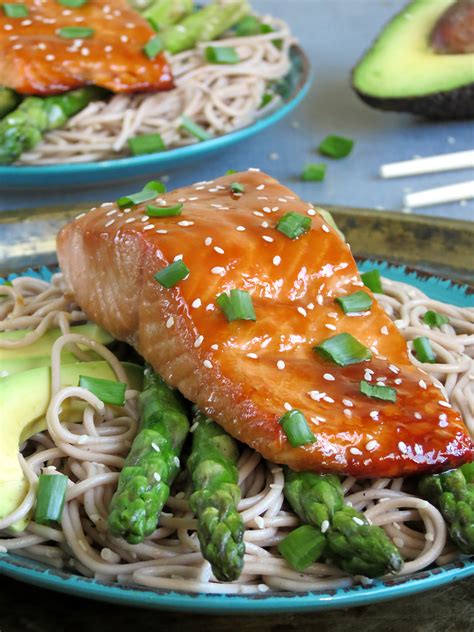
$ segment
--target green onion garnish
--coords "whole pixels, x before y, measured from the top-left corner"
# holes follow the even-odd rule
[[[294,409],[282,415],[279,421],[292,447],[298,447],[303,445],[315,443],[316,439],[315,435],[311,432],[305,417],[301,411]]]
[[[63,27],[57,30],[57,35],[65,39],[84,39],[91,38],[94,33],[94,29],[87,27],[81,27],[72,26],[68,27]]]
[[[230,322],[238,320],[249,320],[256,321],[256,315],[254,309],[251,295],[246,291],[232,289],[229,294],[224,292],[217,297],[216,301],[227,319]]]
[[[181,212],[183,207],[183,203],[178,203],[171,206],[160,206],[148,205],[146,209],[146,214],[151,217],[166,217],[177,216],[181,215]]]
[[[432,310],[428,310],[423,316],[423,322],[428,325],[432,328],[438,328],[445,324],[449,324],[449,318],[444,315]]]
[[[146,55],[149,59],[153,59],[162,51],[164,47],[162,39],[159,35],[155,35],[150,39],[144,47],[143,50]]]
[[[354,144],[353,140],[333,135],[328,135],[318,147],[319,152],[324,155],[332,158],[339,159],[345,157],[351,153]]]
[[[241,183],[237,182],[233,182],[230,184],[230,188],[233,193],[244,193],[245,191],[245,185]]]
[[[323,163],[314,163],[306,165],[301,175],[301,180],[311,182],[319,181],[323,181],[325,177],[326,171],[326,165]]]
[[[335,302],[339,304],[345,314],[364,312],[370,310],[374,300],[364,291],[359,291],[344,297],[339,297],[335,299]]]
[[[135,155],[141,155],[164,151],[166,146],[160,134],[158,133],[151,133],[149,134],[138,135],[128,139],[128,144],[132,154]]]
[[[13,285],[11,281],[7,280],[0,284],[0,286],[4,285],[2,286],[7,286],[12,287]]]
[[[182,260],[177,260],[158,272],[154,276],[155,280],[167,289],[174,287],[178,282],[182,280],[191,272]]]
[[[228,169],[225,173],[225,175],[232,175],[238,172],[236,171],[238,170],[232,169]]]
[[[248,15],[238,22],[235,28],[235,33],[238,37],[249,36],[257,35],[262,33],[261,28],[261,24],[259,20],[254,16]]]
[[[289,533],[277,546],[279,552],[292,568],[298,572],[302,572],[309,566],[314,563],[320,558],[324,551],[326,546],[326,537],[320,530],[313,526],[309,525],[302,525]]]
[[[117,205],[121,208],[134,206],[140,203],[148,201],[156,197],[158,194],[167,192],[164,184],[158,181],[151,181],[146,184],[142,191],[122,197],[117,200]]]
[[[361,273],[361,279],[365,286],[369,288],[372,292],[376,293],[383,294],[383,290],[382,285],[380,272],[377,268],[366,272]]]
[[[311,218],[296,212],[289,212],[282,217],[278,222],[276,228],[286,236],[293,240],[308,232],[311,228],[312,222]]]
[[[396,389],[382,385],[372,385],[363,379],[360,383],[360,392],[368,396],[369,397],[386,401],[396,402],[397,397],[397,393]]]
[[[184,114],[181,118],[181,123],[180,127],[196,138],[201,141],[205,141],[210,139],[213,136],[202,127],[193,121]]]
[[[89,0],[58,0],[59,4],[66,7],[74,8],[78,8],[84,5]]]
[[[125,392],[127,387],[126,383],[81,375],[79,379],[79,386],[88,390],[101,400],[104,403],[119,406],[123,406],[125,403]]]
[[[205,55],[206,59],[209,63],[216,64],[235,64],[240,62],[240,58],[237,52],[234,47],[214,46],[208,46],[205,50]]]
[[[16,18],[20,18],[25,17],[29,15],[29,11],[26,5],[21,3],[3,3],[3,9],[4,13],[7,17]]]
[[[430,341],[427,337],[423,336],[422,337],[418,337],[413,340],[413,346],[416,353],[416,356],[419,361],[425,363],[436,363],[437,359],[436,355],[433,350]]]
[[[38,481],[36,506],[35,513],[35,522],[39,524],[50,526],[61,521],[65,501],[68,479],[67,475],[61,474],[40,474]]]
[[[274,94],[268,92],[263,95],[259,108],[260,109],[262,109],[267,105],[273,100]]]
[[[349,333],[342,333],[331,337],[323,341],[312,349],[326,359],[330,360],[339,365],[344,366],[359,363],[368,360],[372,357],[372,352]]]

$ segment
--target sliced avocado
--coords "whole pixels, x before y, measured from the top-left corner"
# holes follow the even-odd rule
[[[437,50],[433,45],[433,32],[446,12],[459,4],[454,0],[414,0],[387,24],[378,38],[353,71],[352,84],[358,95],[371,106],[386,110],[409,112],[433,119],[457,119],[474,117],[474,53],[450,54]]]
[[[48,331],[36,342],[26,347],[14,348],[0,348],[0,378],[11,374],[43,366],[50,366],[51,361],[50,356],[53,343],[63,334],[59,328],[55,328]],[[102,344],[108,345],[115,339],[107,332],[94,323],[85,324],[71,327],[71,333],[83,335]],[[19,340],[25,337],[32,330],[14,330],[0,333],[0,340]],[[77,362],[76,355],[66,350],[61,355],[61,364],[68,364]],[[91,361],[99,359],[98,355],[80,344],[80,349],[87,350]]]
[[[8,515],[18,507],[27,492],[28,486],[18,459],[20,444],[34,434],[47,428],[45,417],[50,398],[51,367],[40,367],[0,379],[0,519]],[[81,375],[111,380],[117,379],[108,362],[93,362],[68,364],[61,367],[61,386],[77,386]],[[80,401],[71,399],[66,401],[62,407],[61,420],[70,422],[79,419],[84,406]],[[123,363],[132,389],[142,390],[143,369],[139,365]],[[12,527],[12,531],[22,531],[26,525],[26,520],[21,520]]]

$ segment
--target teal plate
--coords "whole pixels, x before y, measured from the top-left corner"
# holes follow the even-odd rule
[[[309,61],[302,49],[298,45],[291,48],[291,69],[286,78],[279,83],[277,90],[282,98],[279,106],[249,125],[229,133],[203,142],[158,153],[141,156],[121,158],[78,164],[60,164],[44,166],[0,166],[0,190],[29,189],[76,187],[109,184],[139,176],[156,175],[158,170],[164,170],[186,162],[196,160],[245,140],[275,124],[295,109],[308,93],[311,82]]]
[[[86,578],[47,567],[40,563],[16,555],[0,554],[0,573],[21,581],[59,592],[117,604],[183,612],[225,614],[256,614],[316,611],[360,606],[409,596],[474,576],[474,558],[467,557],[446,565],[419,572],[408,577],[398,577],[382,580],[375,580],[372,584],[322,592],[282,593],[258,593],[254,595],[221,595],[180,593],[119,585]],[[377,265],[385,276],[394,280],[411,283],[433,298],[466,307],[474,307],[473,289],[466,284],[456,283],[402,266],[383,262],[364,261],[358,265],[363,271]],[[38,272],[27,272],[41,277],[49,274],[47,268],[43,268]]]

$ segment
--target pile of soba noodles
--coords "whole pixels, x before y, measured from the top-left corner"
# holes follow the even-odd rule
[[[281,99],[272,87],[287,75],[291,69],[290,48],[295,41],[286,22],[265,15],[261,21],[275,29],[270,33],[237,38],[230,33],[215,42],[201,43],[195,48],[169,57],[176,87],[171,90],[152,94],[116,95],[107,101],[94,101],[60,128],[45,135],[44,140],[32,150],[22,154],[17,164],[44,165],[58,163],[74,163],[94,161],[128,155],[127,139],[139,134],[159,133],[168,149],[196,143],[197,139],[181,128],[182,116],[186,115],[212,135],[219,136],[248,125],[277,105]],[[217,44],[234,47],[241,61],[236,64],[209,64],[204,55],[206,46]],[[263,97],[268,93],[272,95],[270,102],[262,108]]]
[[[299,522],[283,500],[283,470],[242,445],[238,467],[242,497],[239,507],[246,529],[244,538],[246,549],[243,573],[238,581],[228,584],[217,583],[208,564],[201,555],[196,532],[196,521],[189,506],[190,481],[185,468],[178,477],[154,533],[141,544],[133,545],[111,535],[107,529],[108,506],[116,487],[120,471],[137,428],[137,391],[127,390],[124,408],[104,407],[89,391],[78,387],[60,388],[60,352],[65,346],[77,353],[80,360],[87,359],[77,346],[94,348],[111,366],[120,381],[127,381],[118,359],[111,351],[80,336],[69,333],[70,325],[85,322],[85,314],[66,297],[62,274],[55,274],[50,283],[27,277],[16,278],[11,286],[0,286],[0,331],[31,327],[32,333],[22,340],[13,343],[2,340],[0,346],[21,348],[27,354],[27,347],[51,327],[59,326],[64,334],[55,343],[52,352],[52,395],[47,414],[47,430],[32,437],[22,448],[21,464],[29,484],[29,491],[21,505],[13,514],[0,520],[0,549],[42,561],[50,566],[102,580],[159,589],[211,593],[250,593],[254,592],[324,590],[348,586],[365,578],[349,577],[329,563],[315,563],[302,573],[292,571],[275,547]],[[384,279],[384,294],[376,296],[408,341],[420,336],[428,336],[439,363],[421,366],[438,382],[442,384],[454,408],[461,412],[470,432],[474,435],[474,308],[462,308],[432,300],[410,285]],[[400,551],[405,561],[401,574],[408,575],[436,564],[444,564],[458,557],[459,553],[448,540],[445,522],[436,507],[417,496],[413,486],[403,479],[357,480],[348,476],[343,482],[346,503],[362,511],[373,524],[382,526]],[[11,536],[7,527],[29,514],[35,502],[35,488],[38,475],[46,468],[53,468],[68,475],[70,481],[61,526],[53,529],[30,521],[25,531]],[[83,400],[87,405],[75,423],[60,424],[61,406],[69,397]],[[449,317],[449,324],[431,330],[421,319],[429,308]]]

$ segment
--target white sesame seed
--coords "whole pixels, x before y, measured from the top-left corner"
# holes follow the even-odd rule
[[[293,409],[293,408],[289,402],[285,402],[284,404],[284,408],[288,411],[294,410]]]
[[[353,402],[351,400],[347,399],[343,399],[342,401],[345,406],[350,408],[354,406]]]
[[[272,237],[267,235],[263,235],[262,238],[265,241],[269,243],[273,242],[274,241]]]
[[[318,305],[322,306],[324,302],[324,299],[322,295],[320,294],[319,293],[316,297],[316,301],[318,304]]]
[[[13,30],[13,26],[9,24],[5,24],[3,28],[5,29],[3,30],[10,31],[8,30]]]
[[[344,408],[343,410],[343,414],[347,417],[350,418],[352,418],[352,411],[349,409],[348,408]]]
[[[90,52],[88,48],[84,47],[81,50],[81,54],[84,56],[88,56]]]
[[[407,452],[407,448],[406,444],[402,441],[401,440],[398,444],[398,449],[399,447],[400,452],[405,453]]]
[[[243,226],[240,225],[236,227],[236,230],[240,232],[242,232],[246,230],[247,229]]]
[[[378,443],[376,440],[370,440],[366,445],[366,450],[371,451],[377,448],[379,444]]]
[[[174,324],[174,318],[171,316],[167,319],[166,324],[166,328],[170,329]]]
[[[327,233],[331,232],[330,231],[329,227],[325,224],[322,224],[322,230]]]
[[[439,415],[439,426],[442,427],[446,427],[448,426],[448,422],[447,415],[444,413],[443,413]]]
[[[387,326],[383,326],[380,331],[384,335],[388,335],[389,333],[388,328]]]
[[[369,416],[375,421],[377,421],[379,418],[379,411],[374,411],[376,410],[369,412]]]
[[[225,268],[218,266],[216,266],[211,269],[211,273],[214,274],[222,276],[226,276],[226,272]]]
[[[174,257],[173,261],[175,262],[179,260],[183,260],[183,256],[182,254],[178,254]]]
[[[154,451],[159,452],[160,452],[160,449],[158,445],[154,442],[152,442],[151,446]]]
[[[150,230],[154,228],[154,225],[153,224],[149,224],[147,225],[142,229],[145,231]]]
[[[372,378],[373,371],[366,369],[364,373],[364,379],[365,381],[369,382],[373,379]]]
[[[199,335],[196,339],[194,343],[194,348],[198,348],[201,346],[205,336]]]
[[[356,516],[355,515],[352,519],[354,523],[359,524],[357,525],[362,526],[366,524],[366,522],[360,518]]]
[[[261,224],[261,225],[263,228],[267,228],[269,227],[269,223],[265,221],[264,220]]]
[[[425,381],[421,379],[420,381],[419,379],[419,384],[420,388],[424,389],[425,390],[427,389],[427,385]]]
[[[224,254],[224,250],[221,247],[215,246],[214,249],[215,252],[219,254]]]
[[[141,218],[140,221],[144,223],[149,221],[149,217],[147,216],[145,216]]]
[[[111,219],[113,220],[109,220],[106,224],[105,222],[105,227],[108,227],[115,223],[115,219]]]
[[[87,214],[84,212],[82,213],[81,213],[75,217],[76,220],[81,218],[85,216]]]
[[[316,211],[313,209],[311,208],[307,210],[307,214],[310,216],[314,216],[316,215]]]
[[[305,309],[301,306],[300,305],[297,309],[297,310],[302,316],[306,317],[307,315],[307,313]]]
[[[415,418],[419,420],[423,418],[422,417],[421,413],[417,412],[415,412],[414,415]]]
[[[258,359],[258,358],[257,354],[253,353],[248,353],[246,354],[248,358],[257,359]]]
[[[181,197],[181,198],[178,199],[179,204],[180,203],[182,203],[186,202],[186,198]]]
[[[319,401],[323,399],[326,395],[326,393],[324,392],[320,392],[316,390],[308,392],[308,394],[311,398],[311,399],[315,401]]]
[[[196,298],[192,303],[192,307],[194,308],[198,308],[201,307],[202,303],[200,298]]]
[[[49,54],[45,56],[45,60],[47,61],[51,61],[55,60],[55,55],[51,54]]]
[[[154,478],[156,482],[160,482],[161,481],[161,477],[159,473],[155,472],[153,475]]]
[[[440,406],[447,408],[451,408],[451,404],[449,402],[442,400],[441,400],[438,402]]]
[[[401,371],[400,370],[396,365],[392,364],[390,364],[388,368],[389,368],[390,371],[396,374],[397,374]]]
[[[327,381],[335,381],[336,378],[332,374],[328,373],[325,373],[323,376],[323,378]]]
[[[258,211],[253,211],[252,214],[258,217],[264,217],[264,214],[262,212]]]
[[[256,188],[256,190],[260,191],[264,189],[265,187],[265,185],[263,184],[259,185]]]
[[[189,221],[183,220],[176,223],[180,226],[184,227],[188,227],[194,225],[194,223],[193,221]]]
[[[165,229],[159,229],[155,231],[157,232],[155,233],[162,234],[166,234],[169,232]]]
[[[356,455],[361,455],[363,454],[362,451],[355,447],[351,447],[349,451],[350,451],[351,454]]]
[[[328,403],[335,403],[335,400],[329,396],[327,395],[326,394],[323,398],[324,401]]]
[[[278,255],[273,258],[273,265],[278,266],[280,265],[281,261],[281,257]]]
[[[219,347],[218,344],[213,344],[212,346],[211,344],[211,349],[216,350],[218,350]]]
[[[200,198],[197,196],[191,196],[193,197],[189,197],[188,200],[189,201],[196,201]]]
[[[394,380],[394,382],[397,386],[398,385],[402,384],[403,380],[400,378],[398,378]]]
[[[262,348],[266,348],[271,341],[271,338],[267,338],[262,342],[261,347]]]
[[[284,370],[285,368],[285,362],[282,360],[278,360],[276,364],[277,368],[280,370]]]
[[[204,243],[206,246],[210,246],[212,243],[212,238],[210,237],[206,237],[204,241]]]
[[[337,329],[335,325],[331,324],[325,324],[325,326],[327,329],[335,331]]]
[[[323,521],[321,524],[321,533],[323,533],[323,534],[329,529],[330,525],[329,521],[327,520],[323,520]]]
[[[207,360],[207,359],[203,361],[203,366],[206,368],[211,369],[213,365],[212,364],[209,360]]]
[[[306,307],[307,307],[307,309],[312,311],[313,309],[314,311],[314,304],[312,303],[308,303]]]
[[[215,305],[211,303],[206,306],[206,311],[214,311],[215,309]]]
[[[278,198],[278,202],[279,201],[283,203],[288,203],[288,201],[284,198],[280,198],[282,197]]]

